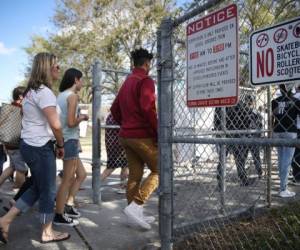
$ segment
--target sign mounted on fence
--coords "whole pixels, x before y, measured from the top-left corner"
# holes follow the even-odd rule
[[[187,25],[186,31],[187,35],[187,103],[188,107],[202,107],[225,106],[231,106],[236,104],[238,100],[238,50],[239,52],[238,38],[237,5],[233,4],[222,9],[212,13]]]
[[[300,79],[300,16],[298,18],[263,29],[253,32],[250,37],[250,77],[252,85],[261,85],[266,84],[281,83],[298,80]]]

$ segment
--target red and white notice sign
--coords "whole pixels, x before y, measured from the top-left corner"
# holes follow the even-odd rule
[[[281,23],[271,27],[253,32],[250,37],[250,77],[252,85],[259,85],[279,83],[278,84],[285,82],[299,80],[300,78],[300,16],[298,18]]]
[[[224,8],[208,15],[187,25],[186,31],[187,35],[187,106],[192,107],[232,106],[236,104],[238,100],[238,53],[239,49],[238,42],[238,32],[237,7],[234,3]]]

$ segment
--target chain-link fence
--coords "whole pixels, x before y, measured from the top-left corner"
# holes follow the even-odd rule
[[[239,60],[240,74],[239,84],[240,88],[238,105],[232,107],[206,108],[188,108],[186,104],[186,57],[185,30],[187,23],[209,11],[222,7],[225,1],[209,1],[177,20],[165,19],[158,32],[158,73],[160,165],[161,172],[160,183],[160,233],[163,249],[180,249],[296,249],[300,247],[300,224],[298,187],[291,184],[299,184],[297,179],[299,159],[297,146],[289,181],[289,170],[296,146],[300,143],[297,139],[297,116],[300,112],[299,102],[295,97],[296,89],[286,89],[275,86],[252,87],[249,82],[248,61],[249,63],[248,42],[249,34],[255,29],[273,24],[290,17],[289,8],[300,10],[299,1],[285,1],[285,5],[281,7],[282,1],[264,1],[236,1],[239,9],[240,56]],[[296,51],[300,52],[297,46]]]

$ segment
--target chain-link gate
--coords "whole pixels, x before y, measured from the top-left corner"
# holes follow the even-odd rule
[[[101,202],[101,191],[104,187],[101,181],[101,167],[106,167],[108,176],[111,169],[121,168],[120,180],[112,181],[106,184],[107,187],[118,185],[122,186],[126,183],[125,173],[127,162],[125,152],[119,143],[118,136],[120,126],[116,123],[110,113],[110,107],[121,84],[129,73],[128,72],[119,70],[102,68],[100,62],[95,62],[93,69],[93,148],[93,172],[92,182],[93,192],[93,201],[97,204]],[[104,174],[102,178],[106,178]],[[124,175],[122,172],[124,169]]]
[[[300,221],[298,195],[291,199],[294,193],[285,190],[285,183],[289,173],[288,165],[299,142],[296,138],[296,117],[300,112],[300,107],[293,91],[278,90],[278,86],[253,88],[249,83],[248,63],[249,59],[247,38],[244,31],[249,27],[249,1],[237,1],[239,9],[240,51],[240,97],[237,106],[224,108],[188,108],[186,104],[186,60],[185,29],[187,22],[208,10],[218,9],[223,1],[216,0],[207,2],[191,12],[175,20],[165,18],[158,31],[158,78],[160,178],[160,233],[162,249],[178,249],[291,249],[300,247]],[[270,3],[267,7],[264,3],[256,8],[265,8],[264,15],[259,17],[261,23],[254,28],[271,25],[264,20],[270,14],[275,1],[265,1]],[[288,183],[288,189],[297,193],[297,187]],[[275,117],[275,129],[272,124],[272,117]],[[278,172],[278,164],[281,170],[279,179]],[[300,8],[299,4],[294,1],[295,7]],[[285,101],[289,106],[282,106]],[[278,22],[275,17],[273,23]],[[293,204],[286,204],[292,200]]]

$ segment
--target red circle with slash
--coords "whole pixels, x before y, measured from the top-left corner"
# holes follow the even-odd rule
[[[293,35],[297,38],[299,38],[300,36],[300,22],[296,24],[293,29]]]
[[[281,28],[277,30],[274,34],[273,38],[276,43],[283,43],[286,39],[288,35],[288,34],[287,30],[283,28]]]
[[[265,33],[260,34],[257,38],[256,41],[257,46],[261,48],[266,46],[267,45],[269,41],[269,36]]]

